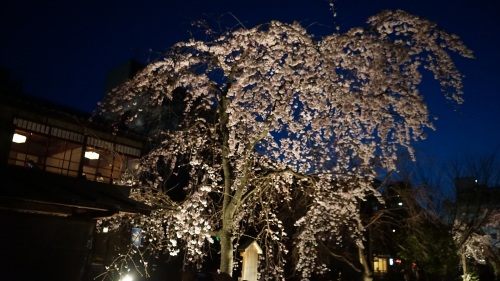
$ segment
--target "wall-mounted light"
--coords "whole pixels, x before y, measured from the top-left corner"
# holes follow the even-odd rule
[[[91,151],[86,151],[84,155],[84,157],[89,159],[92,160],[99,159],[99,154],[97,152]]]
[[[17,143],[25,143],[27,138],[26,136],[15,133],[14,134],[12,140],[12,142]]]

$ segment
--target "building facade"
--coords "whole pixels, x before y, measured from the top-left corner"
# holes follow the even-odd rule
[[[9,90],[1,85],[0,90],[0,179],[0,217],[5,226],[0,237],[4,244],[0,256],[4,270],[1,274],[1,280],[93,280],[92,272],[97,267],[103,268],[105,264],[95,264],[104,261],[99,255],[103,252],[95,247],[99,245],[95,231],[97,220],[121,213],[134,214],[148,214],[152,208],[129,198],[131,187],[138,179],[135,175],[143,147],[143,140],[137,136],[121,134],[103,123],[89,121],[89,115],[23,94],[18,91]]]

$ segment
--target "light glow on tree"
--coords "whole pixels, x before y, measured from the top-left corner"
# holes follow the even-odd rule
[[[243,238],[251,235],[263,249],[262,273],[266,278],[284,279],[284,267],[292,247],[298,256],[295,267],[304,279],[329,270],[317,256],[320,242],[342,243],[351,239],[363,249],[363,231],[358,204],[369,195],[378,194],[372,185],[377,169],[394,170],[398,152],[405,151],[413,155],[412,142],[424,139],[426,129],[433,129],[428,110],[418,87],[421,82],[423,68],[431,71],[440,84],[446,98],[455,103],[462,103],[462,76],[454,66],[448,50],[469,58],[473,55],[458,38],[439,29],[431,22],[399,10],[382,12],[370,18],[366,28],[353,28],[344,33],[336,33],[317,39],[298,23],[269,22],[250,29],[243,28],[222,33],[209,40],[192,40],[177,43],[159,60],[150,64],[133,79],[111,92],[101,106],[105,114],[124,116],[124,123],[131,126],[139,118],[144,118],[153,149],[141,160],[142,184],[134,197],[158,208],[151,216],[142,219],[144,240],[156,245],[155,249],[177,256],[183,248],[188,263],[201,265],[215,236],[220,239],[220,271],[232,275],[236,248]],[[178,184],[183,171],[187,172],[182,187],[184,197],[176,202],[167,196],[173,178]],[[175,99],[182,104],[179,121],[173,129],[165,118]],[[290,226],[284,223],[283,210],[295,222]],[[301,209],[295,205],[298,199],[306,202]]]

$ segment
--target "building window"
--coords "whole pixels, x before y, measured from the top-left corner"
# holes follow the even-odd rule
[[[387,266],[388,262],[387,258],[375,256],[374,258],[373,256],[373,265],[374,273],[377,274],[383,274],[387,273]]]
[[[31,168],[39,168],[45,165],[45,156],[47,152],[48,144],[48,137],[44,136],[40,134],[30,132],[23,130],[15,130],[12,140],[11,150],[9,154],[8,163],[14,165],[23,166]],[[15,140],[20,136],[25,137],[21,140]]]
[[[11,149],[9,155],[8,164],[43,170],[49,172],[74,177],[82,176],[88,180],[110,183],[124,182],[124,174],[127,174],[127,183],[137,170],[140,153],[140,149],[90,137],[86,141],[82,134],[65,130],[20,119],[15,119],[14,124],[16,128],[12,137]]]
[[[71,142],[64,140],[52,138],[49,143],[47,156],[45,166],[45,171],[60,174],[68,176],[77,177],[78,175],[79,165],[82,153],[82,145],[77,143]]]

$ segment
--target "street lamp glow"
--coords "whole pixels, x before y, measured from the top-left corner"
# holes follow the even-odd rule
[[[122,276],[124,277],[119,280],[121,281],[133,281],[133,279],[131,275],[127,274],[124,276]]]

